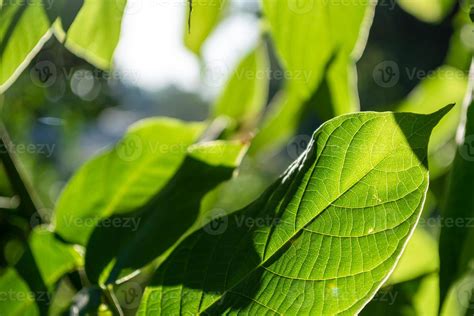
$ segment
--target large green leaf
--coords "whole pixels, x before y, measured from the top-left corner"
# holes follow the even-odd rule
[[[239,142],[227,142],[217,141],[194,145],[189,148],[187,157],[169,183],[145,205],[126,217],[118,217],[124,222],[133,223],[137,225],[98,225],[88,243],[86,255],[86,271],[90,281],[98,283],[100,275],[109,264],[113,262],[113,268],[106,283],[116,281],[123,269],[136,270],[148,264],[163,254],[179,240],[195,223],[199,216],[201,201],[203,197],[219,184],[231,178],[235,168],[239,165],[246,147]],[[106,220],[113,223],[117,217],[113,217]]]
[[[267,70],[269,66],[266,48],[262,43],[245,57],[232,74],[227,84],[222,93],[218,98],[215,105],[214,114],[216,116],[224,115],[232,119],[239,125],[247,125],[254,126],[266,103],[268,92],[269,76]]]
[[[64,15],[62,18],[62,26],[56,28],[58,37],[63,41],[65,46],[75,54],[97,67],[108,71],[112,65],[113,54],[117,45],[120,35],[122,19],[127,0],[103,0],[99,1],[93,0],[85,0],[73,22],[66,22]]]
[[[474,186],[474,135],[474,103],[471,103],[472,97],[472,81],[468,89],[469,94],[466,100],[462,123],[459,128],[457,138],[458,149],[450,175],[449,184],[446,194],[446,202],[443,208],[442,214],[446,224],[442,226],[440,238],[440,277],[441,297],[442,301],[448,293],[450,286],[462,276],[470,272],[474,271],[474,229],[471,223],[474,216],[474,195],[471,193]],[[474,73],[474,63],[471,72]]]
[[[42,0],[34,0],[30,1],[9,1],[2,5],[0,9],[0,94],[4,92],[16,79],[27,66],[46,41],[52,35],[49,31],[50,23],[42,5]]]
[[[210,34],[219,22],[222,17],[223,13],[228,2],[227,0],[188,0],[189,4],[187,15],[188,14],[187,26],[185,27],[184,40],[185,46],[198,55],[200,55],[202,46]]]
[[[261,313],[330,315],[339,314],[355,314],[373,297],[392,271],[413,231],[421,213],[428,186],[428,171],[425,164],[430,131],[451,108],[447,107],[431,115],[422,115],[403,113],[361,113],[342,116],[327,122],[316,131],[308,148],[261,197],[242,210],[217,219],[185,239],[159,268],[145,291],[139,313],[151,315],[180,313],[198,314],[203,313],[216,314],[236,312],[255,314]]]
[[[187,147],[195,142],[204,129],[204,125],[200,123],[186,123],[170,119],[159,118],[145,120],[133,125],[120,143],[114,148],[109,150],[88,162],[81,168],[68,184],[59,198],[55,211],[54,222],[56,231],[64,238],[69,241],[85,245],[97,222],[114,214],[124,213],[132,211],[146,203],[153,195],[161,189],[174,174],[186,156]]]
[[[0,311],[9,315],[37,315],[40,311],[43,313],[49,308],[50,294],[54,284],[65,274],[82,265],[82,260],[80,255],[76,252],[72,246],[65,244],[57,239],[53,233],[42,228],[36,228],[31,233],[28,245],[22,257],[16,265],[7,269],[0,277],[0,293],[7,293],[7,299],[0,300]]]

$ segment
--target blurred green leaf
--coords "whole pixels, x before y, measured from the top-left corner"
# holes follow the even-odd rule
[[[0,300],[0,310],[7,315],[39,315],[39,310],[35,302],[35,297],[31,292],[28,285],[16,271],[14,268],[9,268],[0,275],[0,290],[10,296]]]
[[[464,72],[456,68],[449,66],[442,66],[432,73],[428,78],[423,80],[408,96],[397,108],[397,111],[402,112],[430,113],[444,104],[455,103],[456,105],[451,112],[446,115],[434,129],[430,142],[429,149],[429,158],[430,174],[431,178],[435,178],[444,173],[451,163],[454,156],[455,148],[449,144],[453,139],[460,119],[462,103],[467,86],[467,77]]]
[[[446,202],[442,209],[442,215],[444,219],[452,221],[452,225],[444,224],[441,229],[440,242],[440,277],[441,303],[446,296],[451,286],[462,276],[474,270],[474,228],[470,224],[474,218],[474,196],[472,192],[474,185],[474,102],[471,104],[473,83],[471,82],[468,88],[468,97],[466,98],[465,109],[461,123],[458,130],[457,141],[458,146],[456,155],[449,178],[449,184],[446,191]],[[474,62],[471,68],[471,74],[474,73]]]
[[[403,254],[394,271],[387,282],[387,284],[395,284],[405,282],[411,280],[433,273],[437,273],[439,268],[439,263],[438,246],[435,240],[422,228],[417,228],[407,245],[407,246]]]
[[[382,315],[389,316],[393,315],[396,316],[434,316],[438,315],[439,296],[438,281],[438,275],[434,273],[427,276],[397,284],[393,286],[382,288],[365,308],[361,311],[360,315],[365,316],[378,316]]]
[[[78,252],[73,249],[73,247],[58,240],[54,233],[44,229],[40,228],[33,230],[29,243],[29,244],[42,277],[46,285],[50,285],[54,283],[67,272],[71,271],[76,267],[83,265],[82,258]]]
[[[245,125],[254,126],[266,104],[268,92],[269,78],[268,70],[269,68],[269,63],[265,45],[261,44],[245,57],[233,72],[226,86],[216,102],[214,110],[214,116],[219,116],[223,115],[232,119],[239,125]]]
[[[90,282],[99,282],[100,275],[111,262],[113,267],[105,283],[109,284],[117,280],[123,269],[137,270],[148,264],[168,251],[195,223],[199,216],[201,201],[205,195],[221,183],[231,178],[235,169],[239,164],[247,147],[238,142],[229,142],[217,141],[190,146],[186,159],[166,186],[145,205],[126,217],[119,215],[106,220],[114,223],[116,219],[122,220],[121,225],[99,225],[94,231],[87,246],[86,259],[86,271]],[[137,225],[127,225],[123,223],[134,223]]]
[[[57,239],[53,233],[42,228],[35,228],[30,236],[29,242],[29,246],[18,263],[14,267],[8,268],[4,274],[0,276],[0,292],[9,296],[5,299],[0,300],[0,310],[10,315],[38,315],[40,311],[44,313],[48,308],[53,286],[62,276],[68,272],[73,270],[82,265],[82,260],[80,254],[71,246],[63,243]]]
[[[453,34],[451,36],[449,48],[446,58],[445,63],[463,70],[468,71],[474,49],[474,33],[473,35],[474,27],[469,15],[470,9],[468,5],[470,1],[474,6],[474,1],[470,0],[465,0],[462,4],[461,8],[455,16],[452,22],[454,30]]]
[[[93,0],[84,0],[83,4],[72,23],[67,17],[63,16],[63,26],[56,25],[55,31],[58,37],[71,52],[84,59],[96,67],[105,70],[109,70],[112,66],[112,58],[119,39],[122,19],[127,0],[103,0],[99,1]],[[65,27],[68,33],[65,33]]]
[[[409,0],[397,0],[398,5],[406,11],[420,20],[424,22],[431,23],[436,23],[440,22],[449,14],[456,4],[456,0],[415,0],[417,1]]]
[[[2,94],[18,77],[28,65],[44,44],[49,38],[51,34],[49,30],[50,23],[43,7],[42,0],[32,0],[30,1],[9,1],[2,5],[0,12],[0,94]]]
[[[287,78],[291,85],[295,85],[295,92],[307,99],[314,93],[325,74],[329,62],[339,54],[345,55],[345,59],[352,58],[354,62],[359,58],[365,45],[373,13],[373,5],[370,1],[358,3],[342,4],[334,0],[327,1],[319,0],[298,0],[282,1],[263,0],[264,13],[270,27],[270,31],[279,57],[288,74]],[[346,108],[341,114],[353,111],[355,108]]]
[[[187,148],[196,141],[203,131],[205,124],[197,123],[188,123],[166,118],[144,120],[132,126],[124,137],[115,148],[106,151],[84,165],[70,181],[59,198],[56,208],[54,218],[55,230],[65,239],[78,244],[85,245],[96,224],[102,219],[115,214],[130,212],[143,205],[155,194],[160,191],[174,174],[186,156]]]
[[[454,283],[453,283],[448,292],[445,300],[440,314],[443,316],[471,316],[473,312],[474,308],[474,273],[471,272],[461,277]]]
[[[266,313],[332,315],[340,313],[355,314],[369,301],[386,280],[406,245],[420,215],[428,186],[428,172],[425,168],[429,135],[432,129],[451,107],[447,107],[431,115],[379,113],[360,113],[339,117],[327,122],[316,131],[308,148],[262,196],[240,211],[218,218],[184,240],[159,268],[146,289],[138,315],[154,315],[180,313],[201,314],[223,314],[233,312],[256,314]]]
[[[284,91],[273,103],[273,107],[265,117],[260,131],[251,149],[251,153],[267,149],[273,149],[284,143],[295,131],[306,110],[311,107],[317,111],[321,119],[325,120],[344,114],[359,111],[355,63],[360,57],[365,46],[372,21],[375,2],[365,2],[345,4],[336,1],[310,0],[297,0],[281,1],[263,0],[264,14],[270,26],[270,32],[285,73],[286,85]]]
[[[202,46],[210,34],[219,22],[222,16],[228,2],[227,0],[188,0],[191,5],[188,7],[187,16],[189,17],[188,24],[185,28],[184,39],[185,46],[197,55],[200,55]],[[192,13],[190,10],[192,7]]]
[[[269,151],[274,150],[284,144],[297,128],[306,107],[300,105],[302,101],[302,99],[298,97],[298,94],[287,91],[290,87],[280,92],[274,97],[269,106],[269,109],[262,123],[259,131],[252,141],[249,153],[251,155],[255,155],[263,151]]]

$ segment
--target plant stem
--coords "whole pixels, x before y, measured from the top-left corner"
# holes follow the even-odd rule
[[[112,308],[114,316],[115,315],[123,316],[124,314],[122,310],[118,301],[113,292],[113,287],[112,285],[108,285],[104,291],[105,297],[107,301],[109,307]]]
[[[29,184],[25,175],[21,168],[18,160],[12,148],[13,148],[10,138],[3,124],[0,121],[0,159],[3,165],[8,178],[13,189],[20,198],[20,202],[19,209],[27,219],[31,219],[32,216],[37,216],[40,205],[39,200]]]

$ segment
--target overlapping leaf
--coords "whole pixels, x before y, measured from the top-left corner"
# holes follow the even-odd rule
[[[431,115],[379,113],[364,113],[342,116],[325,123],[313,136],[313,140],[304,154],[258,199],[242,210],[220,218],[185,239],[160,267],[145,292],[139,314],[155,315],[172,313],[215,314],[236,312],[247,313],[304,314],[355,314],[370,300],[392,271],[413,231],[422,209],[428,185],[426,154],[430,132],[451,107],[447,107]]]
[[[56,207],[54,221],[56,231],[64,238],[69,241],[85,245],[96,224],[102,219],[114,214],[130,212],[143,205],[169,181],[185,158],[188,146],[194,143],[201,134],[204,128],[204,124],[198,123],[186,123],[170,119],[164,119],[158,118],[145,120],[133,125],[118,146],[100,155],[84,165],[67,185],[60,197]]]
[[[166,186],[150,199],[148,203],[131,214],[125,216],[121,215],[107,219],[112,223],[116,220],[120,220],[121,225],[98,225],[91,237],[87,247],[86,260],[86,271],[90,281],[99,282],[100,275],[109,264],[113,265],[110,275],[102,277],[104,282],[107,277],[107,283],[111,283],[119,278],[120,272],[124,269],[136,270],[152,262],[166,252],[193,226],[200,216],[201,199],[208,193],[221,183],[231,178],[235,169],[240,163],[246,147],[239,142],[228,142],[216,141],[191,146],[185,159],[182,164]],[[127,225],[123,223],[135,223],[135,225]]]
[[[222,93],[218,98],[215,105],[214,114],[216,116],[224,115],[234,120],[239,125],[254,125],[259,117],[266,103],[268,91],[269,77],[267,70],[269,65],[266,49],[264,45],[260,45],[250,52],[235,69]]]

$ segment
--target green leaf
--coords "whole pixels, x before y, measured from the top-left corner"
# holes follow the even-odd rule
[[[260,130],[252,141],[249,151],[249,155],[255,155],[260,153],[263,151],[271,151],[276,149],[285,143],[290,136],[295,132],[305,110],[305,106],[301,106],[302,100],[297,94],[290,91],[288,87],[277,95],[276,95],[270,104],[268,112],[264,119]]]
[[[65,244],[56,238],[53,233],[43,228],[36,228],[31,233],[28,246],[19,262],[14,267],[8,268],[4,274],[0,276],[0,293],[9,293],[10,297],[5,300],[0,300],[0,310],[10,315],[37,315],[40,311],[43,313],[48,309],[51,291],[55,283],[65,274],[73,270],[82,265],[82,260],[80,254],[71,246]]]
[[[284,143],[295,131],[308,108],[315,108],[321,119],[326,120],[339,115],[358,111],[359,107],[355,63],[360,57],[365,46],[374,13],[374,2],[353,3],[342,5],[336,1],[312,0],[297,0],[281,1],[263,0],[264,13],[270,26],[270,31],[278,55],[285,71],[285,78],[288,82],[281,96],[273,102],[273,108],[265,117],[260,131],[249,153],[254,154],[258,151],[273,149]]]
[[[467,98],[466,110],[463,114],[463,120],[459,128],[457,138],[458,149],[453,164],[446,193],[446,202],[442,211],[442,215],[446,222],[448,219],[452,224],[443,225],[441,229],[440,242],[440,275],[441,301],[443,301],[454,282],[467,273],[474,271],[474,228],[470,224],[474,216],[474,196],[471,191],[474,186],[474,151],[473,147],[474,123],[474,103],[468,105],[472,97]],[[468,93],[472,94],[472,82],[468,89]],[[474,68],[472,65],[471,75]]]
[[[296,91],[305,98],[309,98],[314,93],[325,74],[325,70],[332,57],[336,56],[340,52],[357,60],[365,44],[366,39],[373,9],[373,4],[369,1],[356,4],[341,5],[335,0],[326,1],[320,0],[298,0],[282,1],[263,0],[263,7],[265,16],[269,24],[272,37],[278,54],[285,69],[289,74],[289,81],[296,86]],[[344,19],[344,23],[339,22]]]
[[[18,77],[28,65],[44,44],[50,38],[51,32],[49,31],[50,23],[43,7],[42,0],[32,0],[30,1],[9,1],[2,5],[0,12],[0,94],[4,92]]]
[[[127,0],[103,0],[99,1],[93,0],[84,0],[83,4],[72,23],[65,21],[66,17],[63,16],[62,27],[56,27],[55,30],[58,37],[71,52],[86,60],[93,65],[101,69],[108,70],[112,67],[113,54],[117,45],[120,35],[122,18]],[[67,29],[67,33],[65,33],[63,28]]]
[[[148,264],[169,250],[195,223],[199,216],[201,201],[203,197],[219,184],[231,178],[235,168],[239,165],[246,147],[239,142],[229,142],[217,141],[190,146],[188,150],[188,155],[176,173],[165,187],[152,198],[148,203],[131,214],[126,216],[116,216],[105,220],[111,223],[120,220],[121,225],[99,225],[94,231],[87,246],[86,259],[86,271],[90,282],[98,282],[100,275],[112,261],[114,266],[106,283],[111,283],[117,279],[123,269],[136,270]],[[136,225],[125,225],[125,223],[133,223]]]
[[[448,292],[441,311],[440,315],[445,316],[471,316],[474,308],[474,273],[471,272],[459,278],[451,287]]]
[[[184,40],[185,46],[197,55],[201,55],[201,50],[202,46],[210,34],[217,25],[221,19],[224,11],[228,2],[227,0],[188,0],[190,5],[188,8],[187,15],[189,19],[187,22],[189,24],[185,27]]]
[[[269,77],[266,71],[269,67],[269,63],[265,45],[261,44],[245,57],[232,74],[227,84],[222,93],[218,98],[215,105],[214,116],[226,116],[233,119],[238,125],[248,125],[253,126],[259,117],[266,103],[268,93]]]
[[[133,125],[121,141],[115,148],[108,150],[84,165],[76,174],[68,184],[58,200],[53,221],[57,232],[65,239],[78,244],[85,245],[96,224],[102,219],[115,214],[130,212],[143,205],[155,194],[160,191],[174,174],[184,159],[188,146],[194,143],[201,134],[204,128],[204,124],[198,123],[186,123],[171,119],[158,118],[144,120]]]
[[[412,280],[381,289],[372,300],[360,313],[361,316],[377,316],[381,315],[388,316],[411,316],[415,315],[432,316],[438,315],[439,296],[438,279],[438,275],[434,273],[424,277]]]
[[[432,179],[443,174],[447,169],[453,160],[455,148],[450,144],[454,137],[459,121],[461,114],[461,106],[467,86],[467,78],[462,71],[456,68],[448,66],[442,66],[419,84],[397,108],[398,112],[407,112],[432,113],[436,108],[436,104],[440,104],[456,103],[456,106],[440,122],[434,129],[431,139],[429,150],[430,175]]]
[[[0,299],[0,310],[7,315],[39,315],[39,310],[35,302],[35,298],[28,286],[28,285],[16,271],[14,268],[9,268],[0,275],[0,290],[5,293],[15,296],[8,299]]]
[[[473,30],[473,25],[469,15],[470,8],[474,3],[472,0],[466,0],[461,3],[461,6],[456,15],[453,17],[452,22],[454,30],[451,36],[449,47],[445,60],[445,63],[463,70],[468,71],[474,50],[471,38]]]
[[[40,228],[39,228],[32,231],[29,243],[37,265],[43,279],[46,285],[52,285],[61,277],[66,273],[73,270],[76,267],[83,265],[82,258],[79,253],[76,252],[71,245],[66,244],[57,239],[53,232]]]
[[[222,314],[227,312],[293,314],[356,314],[371,299],[386,280],[396,264],[414,229],[420,215],[428,186],[428,173],[425,163],[429,136],[432,129],[451,107],[449,106],[431,115],[421,115],[405,113],[361,113],[342,116],[327,122],[316,131],[308,148],[261,197],[240,211],[221,217],[185,239],[159,268],[145,291],[139,314],[155,315],[179,313],[201,314]]]
[[[398,5],[402,8],[407,12],[411,14],[420,20],[424,22],[430,23],[434,23],[441,22],[450,12],[453,8],[457,1],[451,0],[419,0],[415,1],[407,0],[397,0]]]

